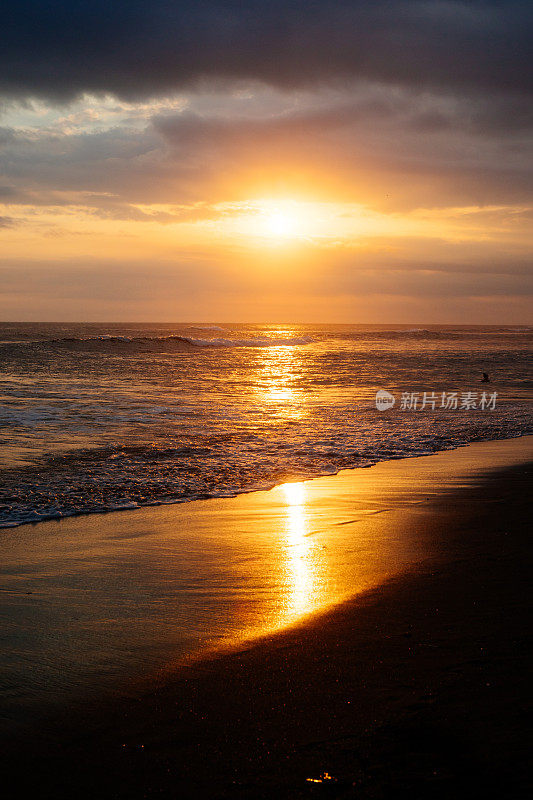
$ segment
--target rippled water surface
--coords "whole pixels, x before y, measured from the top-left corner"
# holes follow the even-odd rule
[[[492,327],[181,325],[109,325],[3,324],[0,328],[1,409],[0,414],[1,457],[0,523],[3,527],[70,515],[228,495],[389,459],[455,447],[470,441],[511,437],[533,431],[531,344],[533,329],[518,326]],[[442,392],[475,392],[478,404],[483,390],[497,393],[496,409],[440,409]],[[424,392],[436,392],[436,409],[409,410],[401,408],[401,393],[419,392],[419,406]],[[392,391],[397,401],[393,410],[376,411],[375,394],[380,387]],[[483,370],[491,375],[491,385],[479,384]]]

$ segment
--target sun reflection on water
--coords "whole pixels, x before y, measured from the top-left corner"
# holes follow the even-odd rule
[[[297,399],[294,390],[287,387],[279,386],[280,387],[274,386],[264,390],[264,400],[268,402],[290,401],[294,401]]]
[[[305,404],[305,395],[299,385],[303,369],[302,356],[297,347],[280,347],[268,347],[262,352],[257,354],[258,361],[256,375],[256,396],[259,401],[270,406],[275,406],[275,413],[292,420],[300,419],[303,415]],[[282,336],[289,339],[298,336],[298,331],[294,329],[285,329],[281,331],[275,331],[276,336]]]

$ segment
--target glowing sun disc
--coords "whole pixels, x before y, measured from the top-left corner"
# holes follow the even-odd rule
[[[274,212],[267,219],[267,229],[273,236],[288,236],[295,232],[295,222],[293,218],[281,212]]]

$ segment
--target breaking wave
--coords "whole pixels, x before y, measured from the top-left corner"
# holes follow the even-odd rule
[[[313,340],[310,336],[298,337],[253,337],[245,339],[217,338],[200,338],[189,336],[176,335],[156,336],[140,336],[134,337],[119,335],[106,334],[92,337],[66,337],[51,339],[34,340],[26,342],[18,341],[2,342],[11,345],[17,344],[47,346],[79,346],[88,347],[100,344],[151,344],[172,343],[204,348],[208,347],[229,348],[234,348],[296,346],[310,344]],[[214,327],[208,330],[223,330]]]

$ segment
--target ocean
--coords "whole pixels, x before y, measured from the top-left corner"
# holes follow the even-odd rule
[[[56,324],[7,323],[0,326],[1,403],[0,408],[0,526],[9,527],[51,519],[228,496],[391,459],[426,454],[482,440],[514,437],[533,432],[532,327],[519,326],[311,325],[167,324]],[[392,393],[395,406],[378,411],[375,400],[378,389]],[[483,371],[489,374],[491,383],[480,383]]]

